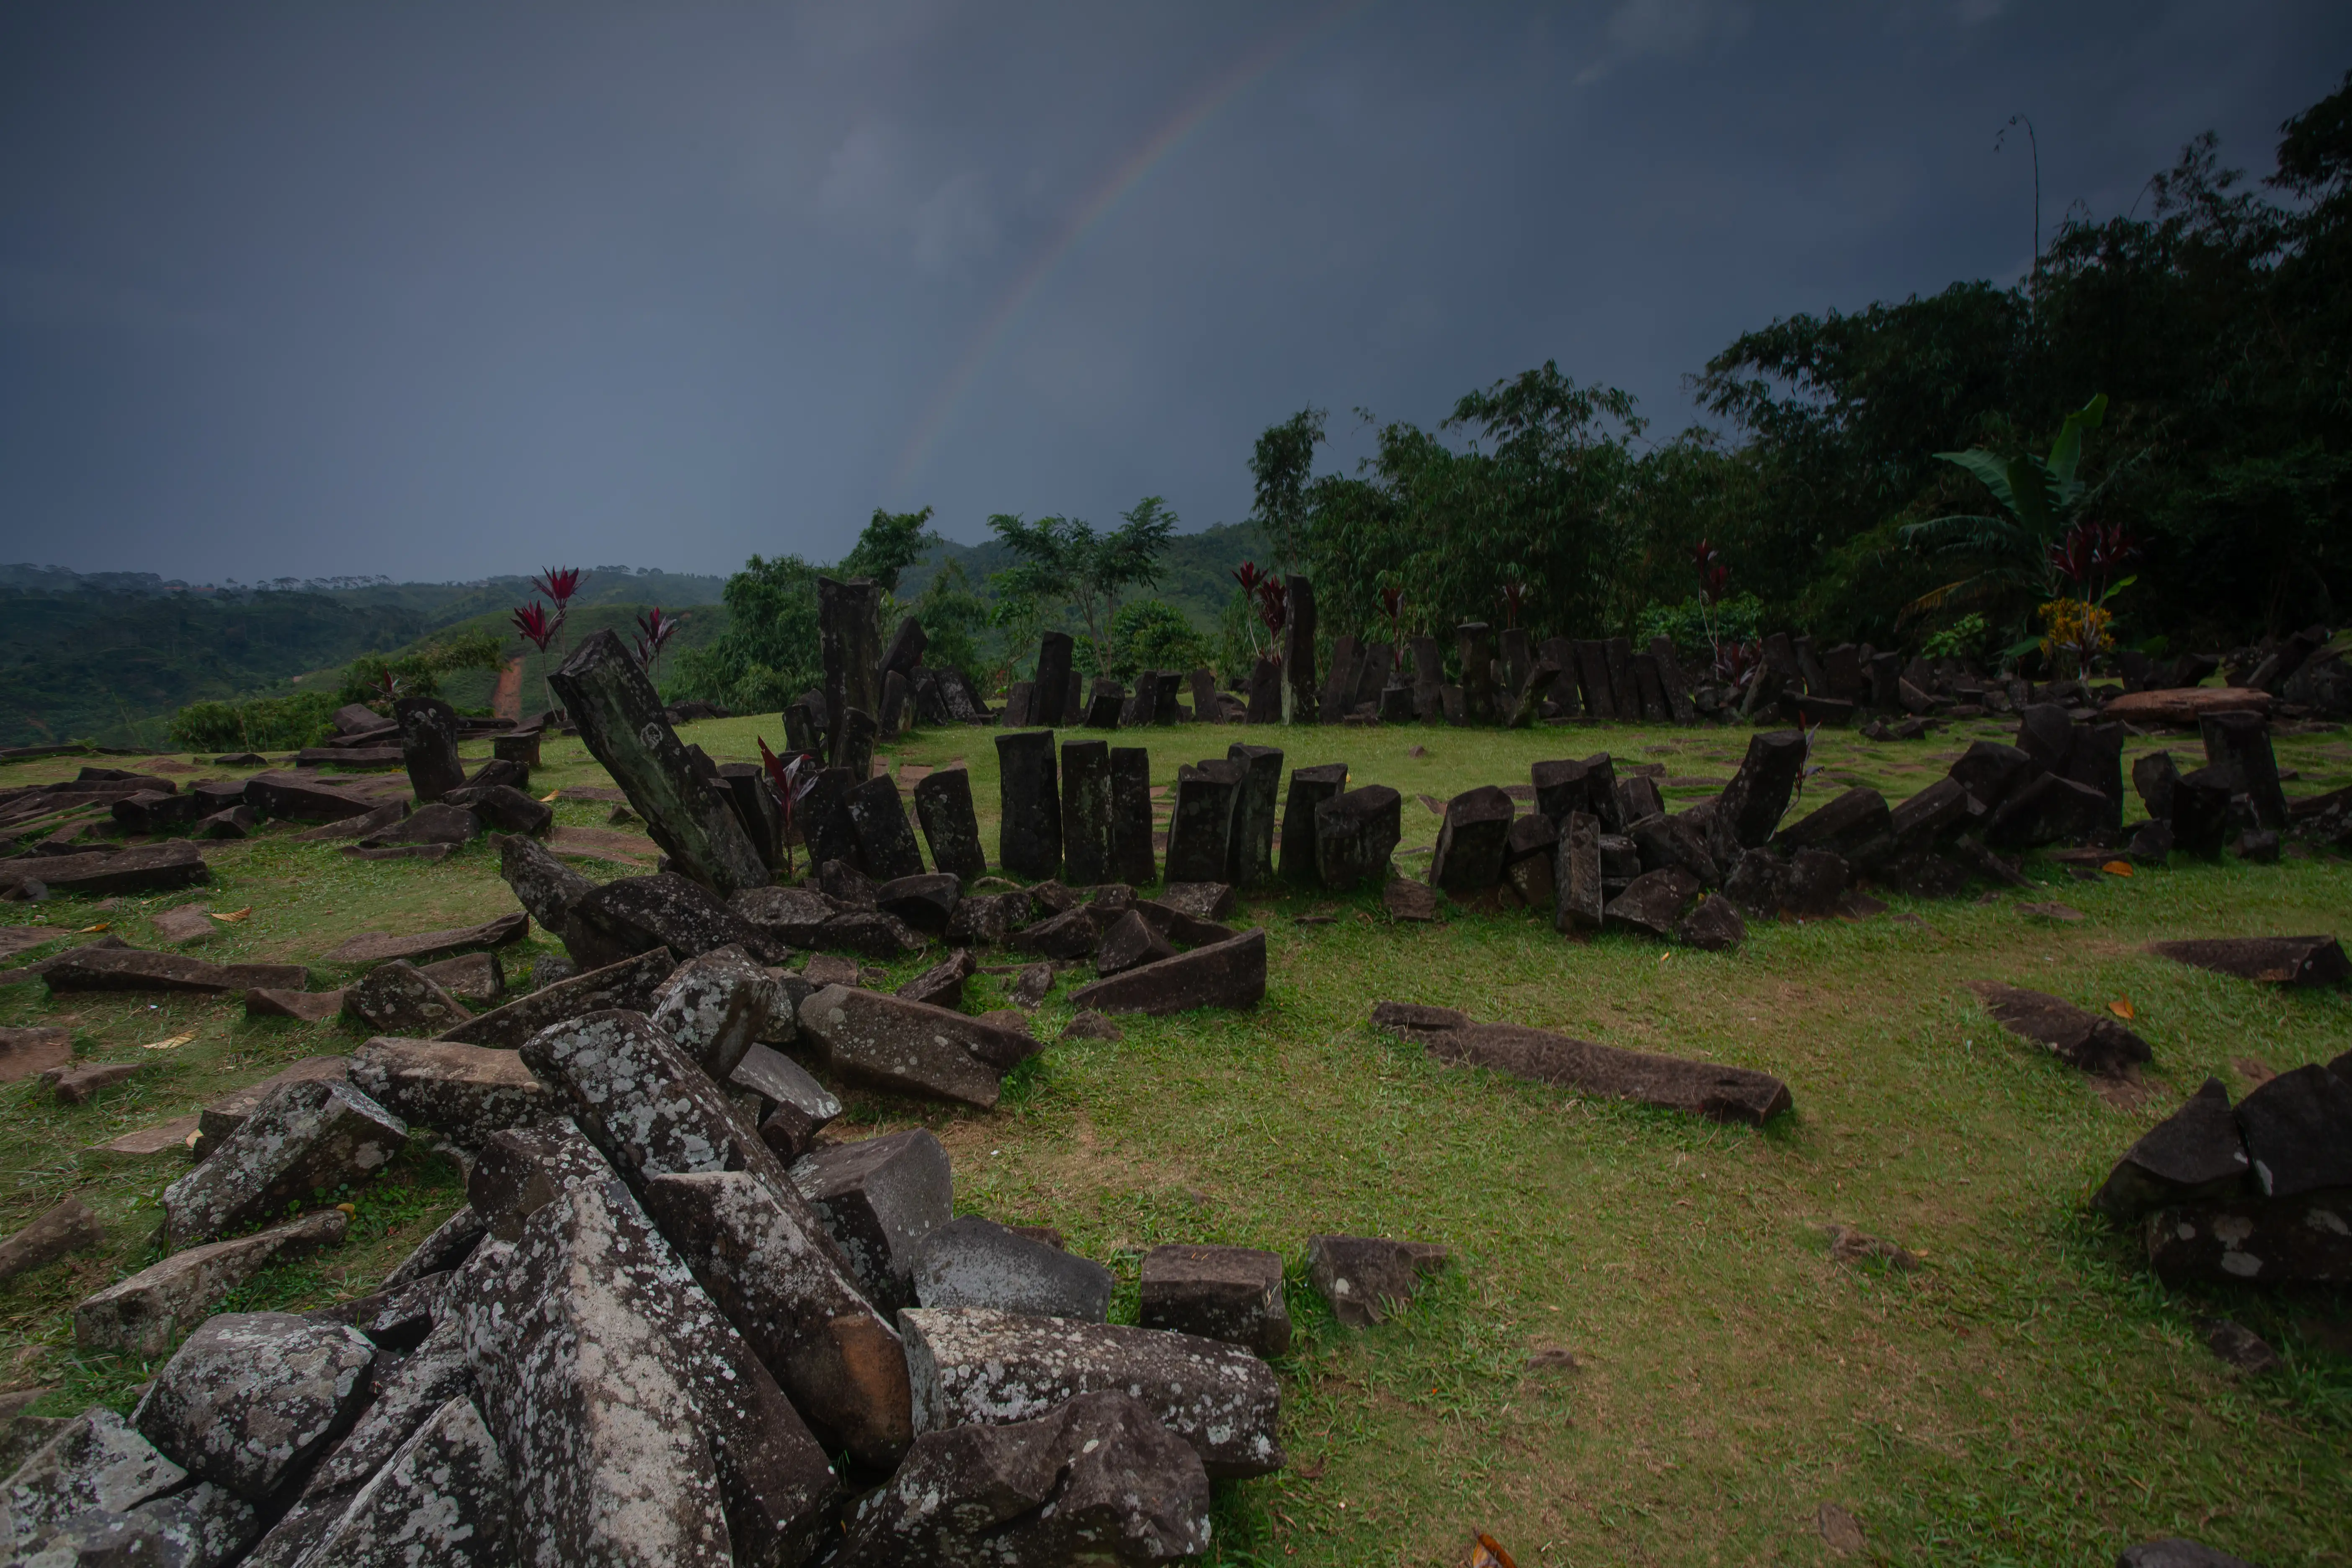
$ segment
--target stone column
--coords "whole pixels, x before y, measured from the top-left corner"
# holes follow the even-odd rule
[[[1001,777],[1000,864],[1005,872],[1034,882],[1057,876],[1062,865],[1061,816],[1054,733],[1047,730],[997,736]]]
[[[923,865],[912,826],[908,820],[894,779],[886,776],[867,778],[848,792],[845,805],[859,846],[860,857],[869,875],[880,882],[922,874]]]
[[[828,713],[837,721],[846,708],[857,708],[871,716],[879,710],[879,588],[868,579],[859,578],[845,583],[822,575],[817,578],[821,654]],[[841,725],[835,721],[829,735],[829,761],[840,764]]]
[[[1461,684],[1468,722],[1481,724],[1494,722],[1497,715],[1493,669],[1494,657],[1490,625],[1483,622],[1467,622],[1457,626],[1457,656],[1461,665]]]
[[[1062,744],[1060,770],[1063,878],[1071,886],[1096,886],[1112,880],[1112,787],[1109,748],[1106,741],[1074,741]]]
[[[657,695],[634,656],[611,630],[592,635],[549,679],[588,749],[622,788],[678,872],[725,897],[744,888],[768,885],[768,869],[729,805],[708,788],[667,721]]]
[[[1072,673],[1073,639],[1066,632],[1048,631],[1042,635],[1034,680],[1029,723],[1051,729],[1069,721],[1065,712]]]
[[[417,801],[427,804],[440,801],[448,791],[463,786],[465,774],[458,754],[458,722],[453,708],[447,702],[433,698],[401,698],[394,703],[394,716],[399,727],[405,767]]]
[[[1246,770],[1237,763],[1213,760],[1198,766],[1180,769],[1171,822],[1165,876],[1168,882],[1222,882],[1226,880],[1237,798],[1244,785]]]
[[[1246,722],[1253,725],[1282,722],[1284,701],[1281,666],[1273,658],[1261,657],[1255,662],[1250,681]]]
[[[986,872],[986,865],[966,769],[958,768],[935,771],[918,783],[914,791],[918,816],[936,868],[958,876],[967,886]]]
[[[1415,711],[1420,721],[1426,723],[1443,722],[1444,717],[1442,694],[1444,684],[1441,648],[1436,637],[1428,636],[1415,636],[1410,641]]]
[[[1111,798],[1110,849],[1113,879],[1139,888],[1156,879],[1158,875],[1153,845],[1153,814],[1150,795],[1150,752],[1142,747],[1122,747],[1110,749]]]
[[[1283,721],[1286,723],[1312,723],[1316,721],[1318,697],[1315,647],[1317,622],[1312,581],[1304,575],[1290,575],[1286,580],[1286,611],[1282,634],[1284,691]]]
[[[1318,699],[1318,719],[1324,724],[1340,723],[1352,709],[1355,685],[1360,672],[1362,652],[1359,640],[1351,635],[1343,635],[1335,641],[1330,671]]]
[[[1316,807],[1339,795],[1346,787],[1349,768],[1342,763],[1295,768],[1291,773],[1282,817],[1280,875],[1286,881],[1303,886],[1320,886],[1322,881],[1317,857]]]
[[[1229,855],[1227,880],[1239,889],[1265,880],[1273,875],[1272,847],[1284,758],[1281,748],[1237,743],[1229,746],[1228,761],[1241,764],[1244,771],[1243,790],[1236,801],[1234,825]]]

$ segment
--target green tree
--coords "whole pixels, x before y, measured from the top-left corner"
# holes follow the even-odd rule
[[[797,554],[766,558],[755,554],[726,582],[721,596],[729,613],[728,629],[709,645],[680,654],[673,678],[676,694],[717,701],[740,712],[780,710],[803,691],[823,683],[815,581],[818,571]]]
[[[1324,442],[1327,411],[1309,406],[1259,434],[1249,465],[1255,482],[1255,519],[1267,531],[1276,571],[1292,570],[1299,560],[1300,535],[1307,524],[1315,447]]]
[[[924,663],[971,671],[979,668],[981,658],[977,636],[989,625],[990,605],[973,589],[961,562],[950,560],[931,577],[909,607],[928,637]]]
[[[892,514],[877,507],[849,553],[839,563],[835,574],[847,578],[868,577],[887,593],[895,595],[901,573],[920,561],[925,552],[945,542],[928,527],[934,510],[928,506],[916,512]]]
[[[1056,516],[1030,523],[1014,514],[996,514],[988,521],[991,529],[1017,556],[1015,564],[990,579],[1004,609],[999,625],[1026,624],[1058,610],[1075,616],[1092,645],[1100,668],[1110,665],[1109,633],[1123,595],[1131,589],[1156,584],[1160,560],[1179,519],[1159,496],[1147,496],[1122,515],[1122,526],[1100,533],[1082,520]]]

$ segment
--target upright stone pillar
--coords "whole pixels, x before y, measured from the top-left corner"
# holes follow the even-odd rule
[[[1049,630],[1042,635],[1034,680],[1029,723],[1052,729],[1072,721],[1065,712],[1073,672],[1073,639],[1068,633]]]
[[[2249,797],[2259,826],[2278,830],[2287,826],[2286,802],[2281,786],[2267,717],[2249,711],[2225,711],[2200,716],[2199,725],[2209,765],[2234,770],[2239,789]]]
[[[1110,835],[1112,879],[1140,887],[1158,879],[1153,843],[1153,812],[1150,795],[1150,752],[1142,747],[1122,747],[1110,749],[1111,800]]]
[[[1075,741],[1062,744],[1060,785],[1062,833],[1063,879],[1072,886],[1096,886],[1114,879],[1111,873],[1112,784],[1109,746],[1104,741]]]
[[[1159,689],[1154,671],[1139,672],[1134,692],[1122,709],[1122,722],[1130,727],[1138,727],[1156,722]]]
[[[1230,842],[1227,881],[1238,889],[1252,886],[1269,879],[1273,873],[1272,847],[1284,757],[1281,748],[1237,743],[1229,746],[1228,760],[1244,768],[1244,788],[1236,802],[1234,829]]]
[[[829,714],[836,717],[854,707],[871,716],[880,710],[879,589],[871,580],[860,578],[845,583],[821,575],[818,580],[820,648],[824,676],[824,691]],[[830,761],[841,765],[842,725],[835,723],[829,737]]]
[[[967,887],[987,870],[967,771],[962,768],[937,770],[917,783],[914,793],[918,816],[936,868],[958,876]]]
[[[1625,722],[1636,721],[1643,715],[1643,704],[1633,667],[1630,639],[1623,637],[1611,637],[1602,642],[1603,653],[1611,690],[1618,719]]]
[[[903,731],[913,727],[914,713],[910,689],[906,677],[896,670],[885,672],[883,682],[882,707],[877,717],[879,735],[884,739],[897,739]]]
[[[873,715],[866,710],[853,706],[844,711],[842,723],[837,727],[835,738],[835,763],[849,772],[860,782],[870,775],[877,726]]]
[[[1578,699],[1579,669],[1575,642],[1562,636],[1542,640],[1536,650],[1539,661],[1549,662],[1562,673],[1551,690],[1550,699],[1560,710],[1563,717],[1574,717],[1582,707]]]
[[[1349,769],[1344,763],[1297,767],[1292,771],[1283,811],[1279,873],[1284,880],[1301,886],[1320,886],[1322,881],[1317,854],[1316,808],[1345,790]]]
[[[884,881],[922,874],[923,865],[912,826],[908,822],[894,780],[887,777],[868,778],[847,793],[845,805],[865,868],[876,880]]]
[[[1231,761],[1208,761],[1196,767],[1180,768],[1171,823],[1165,875],[1167,882],[1222,882],[1227,879],[1237,800],[1247,774],[1244,765]]]
[[[916,617],[911,615],[902,617],[880,660],[882,671],[901,673],[910,683],[915,679],[929,639]]]
[[[1460,682],[1469,723],[1493,723],[1497,716],[1493,668],[1494,656],[1489,624],[1482,622],[1467,622],[1457,626],[1457,652],[1462,670]]]
[[[1609,676],[1604,643],[1594,639],[1580,639],[1575,644],[1577,680],[1586,711],[1598,720],[1614,722],[1620,716]]]
[[[821,868],[826,861],[837,859],[861,868],[863,858],[855,826],[848,808],[849,795],[858,783],[845,768],[822,768],[798,804],[794,817],[809,852],[812,869]]]
[[[1062,864],[1061,816],[1054,733],[1047,730],[997,736],[995,742],[1000,755],[1001,794],[1000,864],[1008,874],[1035,881],[1057,877]]]
[[[1181,700],[1183,679],[1179,672],[1161,670],[1150,672],[1158,689],[1158,695],[1154,722],[1160,725],[1172,725],[1182,718]]]
[[[1657,668],[1672,721],[1680,726],[1696,723],[1696,713],[1691,696],[1691,681],[1681,665],[1672,639],[1663,634],[1651,638],[1649,653]]]
[[[549,679],[592,755],[604,767],[646,821],[648,831],[681,874],[726,897],[744,888],[768,885],[768,870],[730,805],[707,786],[664,714],[661,701],[632,652],[608,628],[587,638]]]
[[[1284,682],[1284,722],[1310,723],[1316,721],[1318,696],[1315,646],[1317,624],[1312,581],[1305,575],[1290,575],[1286,580],[1286,606],[1282,636],[1282,654]]]
[[[1444,721],[1443,692],[1444,686],[1442,652],[1436,637],[1428,636],[1415,636],[1410,642],[1412,664],[1412,683],[1415,713],[1422,723],[1436,723]]]
[[[1211,723],[1222,722],[1222,707],[1213,674],[1207,666],[1194,668],[1188,678],[1196,721]]]
[[[463,786],[465,773],[458,753],[458,722],[453,708],[447,702],[433,698],[401,698],[394,702],[394,717],[399,725],[405,768],[417,801],[427,804],[439,801],[451,790]]]
[[[1352,710],[1356,682],[1360,673],[1363,648],[1353,635],[1343,635],[1335,640],[1330,670],[1318,700],[1318,720],[1325,724],[1339,724]]]
[[[1261,657],[1255,661],[1250,682],[1245,722],[1252,725],[1277,723],[1283,720],[1284,688],[1280,663],[1270,658]]]

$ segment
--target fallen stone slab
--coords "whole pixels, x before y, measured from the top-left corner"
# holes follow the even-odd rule
[[[1734,900],[1720,895],[1708,895],[1694,907],[1675,926],[1673,941],[1706,952],[1727,952],[1738,947],[1746,938],[1746,922]]]
[[[952,1217],[952,1179],[946,1151],[928,1130],[917,1129],[821,1149],[791,1166],[791,1181],[835,1243],[867,1300],[886,1313],[915,1304],[914,1267],[923,1241]]]
[[[530,917],[546,930],[560,936],[568,922],[572,908],[594,889],[595,884],[568,866],[536,838],[523,834],[492,835],[491,842],[499,853],[500,875],[514,892]]]
[[[930,872],[909,875],[885,882],[876,889],[876,907],[879,911],[899,919],[916,930],[930,936],[944,935],[961,899],[961,884],[952,873]]]
[[[0,1484],[0,1548],[12,1563],[31,1563],[27,1549],[76,1517],[98,1509],[121,1514],[182,1487],[189,1473],[106,1406],[95,1406],[70,1421]]]
[[[416,965],[418,973],[437,985],[462,1004],[496,1004],[505,992],[505,976],[496,954],[482,951]]]
[[[1692,904],[1699,898],[1702,890],[1698,879],[1678,867],[1668,867],[1638,875],[1623,890],[1603,907],[1603,926],[1622,926],[1661,938],[1671,938]]]
[[[2293,937],[2176,940],[2150,943],[2147,951],[2176,962],[2242,978],[2274,984],[2301,985],[2336,984],[2352,976],[2352,963],[2333,934]]]
[[[2020,849],[2081,838],[2107,828],[2114,804],[2102,790],[2054,773],[2043,773],[2016,790],[1994,811],[1985,831],[1985,843],[1997,849]]]
[[[349,1017],[386,1034],[424,1037],[434,1035],[469,1020],[471,1014],[461,1003],[404,960],[394,960],[373,968],[345,992],[344,1012]]]
[[[1291,1341],[1291,1323],[1283,1292],[1283,1261],[1277,1254],[1245,1247],[1177,1244],[1154,1247],[1140,1262],[1140,1325],[1235,1344],[1266,1360],[1286,1353]]]
[[[415,963],[508,945],[527,935],[529,917],[520,910],[472,927],[454,928],[408,935],[366,931],[350,938],[318,958],[320,963],[352,965],[375,964],[401,959]]]
[[[749,1090],[761,1096],[763,1110],[760,1130],[762,1140],[785,1162],[796,1160],[812,1148],[816,1133],[843,1112],[841,1100],[796,1063],[765,1045],[754,1043],[728,1080],[730,1088]]]
[[[374,861],[403,860],[421,860],[436,863],[445,860],[454,852],[454,845],[447,843],[378,846],[346,846],[340,853],[349,858]]]
[[[1001,1075],[1040,1047],[1033,1037],[953,1011],[856,987],[831,984],[802,1002],[797,1018],[802,1034],[822,1049],[831,1070],[877,1087],[992,1109],[999,1097]]]
[[[2053,995],[1990,982],[1974,982],[1969,985],[2000,1023],[2012,1033],[2043,1046],[2069,1065],[2101,1077],[2117,1077],[2153,1058],[2148,1044],[2112,1016],[2088,1012]]]
[[[887,1467],[902,1456],[912,1438],[910,1398],[902,1342],[886,1316],[865,1298],[824,1231],[813,1225],[807,1212],[788,1207],[766,1186],[740,1171],[656,1176],[646,1185],[646,1209],[698,1282],[823,1438],[868,1464]]]
[[[532,797],[510,783],[469,784],[451,792],[446,798],[446,804],[469,809],[488,829],[503,834],[543,837],[552,826],[554,815],[551,805]]]
[[[1279,1388],[1272,1373],[1257,1356],[1220,1342],[1137,1327],[1074,1322],[975,1309],[917,1309],[905,1310],[898,1317],[906,1343],[917,1436],[964,1426],[994,1426],[1034,1419],[1081,1395],[1100,1391],[1124,1392],[1138,1399],[1167,1429],[1193,1447],[1211,1477],[1242,1479],[1271,1473],[1284,1463],[1278,1434]]]
[[[257,773],[245,782],[244,803],[263,816],[325,824],[340,822],[382,811],[390,813],[390,807],[374,798],[310,777],[279,772]],[[394,822],[406,815],[406,803],[400,803],[400,810],[388,816]]]
[[[2201,1087],[2172,1115],[2143,1135],[2116,1164],[2093,1199],[2093,1205],[2117,1225],[2130,1224],[2155,1209],[2235,1195],[2252,1173],[2242,1137],[2222,1081],[2210,1075]]]
[[[266,1079],[231,1091],[205,1106],[198,1119],[199,1138],[194,1148],[200,1160],[242,1126],[267,1096],[283,1083],[307,1080],[348,1081],[348,1058],[339,1055],[321,1055],[299,1059]]]
[[[1439,1060],[1489,1068],[1534,1081],[1550,1083],[1603,1098],[1629,1100],[1693,1113],[1713,1120],[1759,1125],[1793,1104],[1788,1086],[1777,1077],[1753,1069],[1598,1045],[1544,1030],[1507,1024],[1478,1024],[1454,1009],[1382,1001],[1372,1008],[1373,1025],[1424,1045]]]
[[[873,910],[850,910],[834,914],[824,922],[808,946],[845,951],[888,961],[921,950],[925,942],[919,932],[896,917]]]
[[[671,725],[643,667],[610,629],[590,636],[548,679],[588,749],[646,818],[650,835],[684,874],[719,900],[742,888],[767,885],[772,876],[727,798],[709,788]],[[575,951],[583,967],[594,967],[652,944],[644,943],[595,963]],[[714,942],[692,949],[696,953],[724,943]],[[688,951],[675,942],[673,951]]]
[[[1213,922],[1221,920],[1233,910],[1237,891],[1231,883],[1217,881],[1171,881],[1164,887],[1156,901],[1198,921]]]
[[[2206,715],[2221,712],[2242,712],[2267,716],[2274,703],[2271,693],[2258,689],[2189,687],[2150,691],[2126,692],[2105,700],[2100,709],[2103,717],[2142,724],[2160,724],[2194,728]]]
[[[71,1058],[71,1031],[62,1026],[0,1027],[0,1083],[14,1082],[67,1064]]]
[[[442,801],[422,805],[394,826],[359,841],[362,849],[379,849],[394,847],[438,847],[451,850],[483,836],[483,820],[471,809]]]
[[[771,1017],[788,1005],[782,986],[770,972],[736,948],[721,948],[683,963],[661,984],[650,1020],[713,1079],[724,1083],[751,1045],[767,1032]]]
[[[1080,1395],[1032,1420],[927,1432],[887,1485],[859,1500],[833,1568],[887,1568],[917,1563],[959,1568],[999,1564],[1164,1563],[1206,1552],[1211,1532],[1209,1478],[1193,1448],[1164,1426],[1144,1402],[1123,1391],[1107,1390]]]
[[[1073,909],[1013,932],[1013,944],[1045,959],[1070,962],[1088,957],[1095,950],[1100,932],[1091,913],[1084,909]]]
[[[187,954],[159,952],[127,947],[106,948],[91,944],[42,962],[42,975],[52,992],[109,991],[159,992],[217,994],[256,988],[303,989],[308,980],[307,971],[299,964],[216,964]]]
[[[308,1023],[320,1023],[338,1016],[342,1011],[346,997],[345,990],[312,992],[269,987],[255,987],[245,994],[246,1015],[249,1018],[281,1018]]]
[[[442,1040],[379,1037],[366,1041],[350,1058],[350,1082],[406,1123],[436,1130],[462,1149],[478,1149],[499,1131],[532,1125],[556,1112],[556,1102],[514,1051]]]
[[[1717,799],[1715,819],[1730,844],[1740,848],[1762,847],[1771,840],[1793,795],[1810,747],[1799,731],[1784,730],[1751,736],[1742,764]]]
[[[146,1156],[172,1150],[185,1152],[196,1132],[199,1118],[191,1114],[135,1130],[92,1146],[96,1150],[115,1153]]]
[[[107,1088],[112,1088],[136,1076],[142,1063],[84,1063],[48,1069],[40,1075],[40,1081],[50,1089],[58,1104],[83,1105]]]
[[[615,1177],[608,1176],[562,1189],[530,1215],[478,1292],[458,1309],[467,1354],[478,1372],[478,1401],[509,1476],[512,1539],[534,1542],[534,1561],[652,1568],[728,1568],[737,1561],[796,1564],[814,1552],[838,1497],[838,1484],[815,1441],[776,1384]]]
[[[1382,899],[1383,909],[1392,921],[1434,922],[1441,918],[1436,891],[1424,883],[1402,878],[1392,878],[1383,889]]]
[[[315,1190],[365,1181],[395,1156],[407,1141],[405,1125],[363,1093],[344,1083],[312,1079],[281,1083],[262,1100],[250,1117],[209,1158],[166,1188],[163,1197],[166,1238],[174,1248],[193,1245],[282,1211],[288,1203],[310,1199]]]
[[[825,923],[841,911],[835,900],[815,889],[784,885],[742,889],[730,898],[729,906],[776,946],[804,949],[815,945]]]
[[[2115,1568],[2254,1568],[2251,1563],[2221,1551],[2185,1538],[2169,1537],[2133,1545],[2118,1555]]]
[[[359,815],[335,818],[293,835],[293,841],[299,843],[330,842],[366,839],[396,825],[408,815],[411,804],[404,799],[377,804],[366,801],[358,802],[365,807]],[[246,808],[250,812],[258,812],[249,803]]]
[[[321,1538],[310,1561],[363,1568],[403,1568],[427,1563],[450,1568],[500,1568],[518,1560],[506,1538],[509,1482],[496,1443],[472,1400],[461,1394],[441,1406],[358,1493]]]
[[[661,946],[682,957],[695,957],[721,947],[737,946],[771,963],[779,956],[757,930],[707,889],[671,872],[606,882],[572,906],[562,937],[568,952],[584,972],[599,969]]]
[[[157,936],[178,945],[208,939],[216,933],[217,928],[204,905],[184,905],[163,911],[152,918]]]
[[[1265,932],[1257,927],[1228,940],[1142,965],[1079,987],[1071,996],[1073,1006],[1110,1014],[1162,1016],[1205,1006],[1252,1008],[1263,998],[1265,983]]]
[[[1094,951],[1094,963],[1098,975],[1110,976],[1176,955],[1176,949],[1138,910],[1130,909],[1109,926]]]
[[[2352,1280],[2352,1192],[2340,1188],[2265,1199],[2246,1198],[2158,1210],[2146,1217],[2145,1237],[2151,1271],[2166,1285],[2256,1283],[2266,1285],[2338,1284]]]
[[[2315,1063],[2271,1078],[2247,1093],[2235,1110],[2257,1189],[2267,1197],[2284,1197],[2326,1188],[2352,1186],[2352,1079]]]
[[[659,986],[677,966],[668,949],[657,947],[610,965],[551,984],[443,1031],[439,1038],[467,1044],[516,1048],[544,1028],[595,1013],[616,1009],[646,1014],[653,1009]]]
[[[1390,1312],[1412,1300],[1424,1278],[1442,1272],[1450,1259],[1449,1250],[1443,1246],[1379,1237],[1320,1235],[1308,1237],[1308,1279],[1326,1299],[1339,1321],[1354,1328],[1383,1322]]]
[[[925,1308],[982,1307],[1008,1312],[1100,1323],[1106,1321],[1116,1279],[1106,1268],[979,1216],[966,1215],[942,1225],[919,1244],[911,1271],[915,1298]]]
[[[348,1326],[318,1324],[290,1313],[260,1312],[215,1315],[193,1332],[160,1372],[132,1414],[131,1422],[158,1449],[173,1457],[192,1474],[257,1503],[270,1498],[353,1417],[368,1394],[366,1374],[376,1352],[362,1334]]]
[[[1206,946],[1233,940],[1238,933],[1228,927],[1208,921],[1201,920],[1158,900],[1137,900],[1131,907],[1155,932],[1175,943],[1190,947]]]
[[[260,1515],[252,1505],[207,1481],[145,1502],[123,1513],[97,1509],[77,1516],[41,1541],[30,1558],[10,1560],[38,1563],[41,1568],[109,1568],[121,1563],[217,1564],[234,1562],[261,1531]]]
[[[78,1198],[69,1196],[48,1209],[0,1244],[0,1284],[75,1253],[104,1245],[105,1230],[95,1214]]]

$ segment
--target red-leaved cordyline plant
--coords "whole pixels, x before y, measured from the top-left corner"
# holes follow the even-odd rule
[[[1760,643],[1717,640],[1714,645],[1714,673],[1716,678],[1732,688],[1735,692],[1744,691],[1753,680],[1761,658]]]
[[[1727,588],[1728,572],[1718,549],[1704,538],[1693,549],[1693,562],[1698,576],[1698,595],[1703,623],[1714,651],[1717,676],[1729,679],[1723,672],[1727,656],[1717,609]],[[1735,688],[1742,687],[1753,675],[1753,653],[1742,668],[1741,679],[1732,680]]]
[[[1245,600],[1255,610],[1262,585],[1271,581],[1271,575],[1252,561],[1246,561],[1230,574],[1243,590]],[[1254,656],[1264,657],[1258,643],[1256,627],[1253,625],[1248,627]]]
[[[576,595],[583,574],[579,568],[545,569],[532,585],[553,602],[560,620],[567,610],[570,600]]]
[[[1278,662],[1283,656],[1279,639],[1286,617],[1287,597],[1286,587],[1269,574],[1258,584],[1260,617],[1270,634],[1270,657]]]
[[[641,634],[636,640],[636,652],[650,679],[655,664],[680,624],[680,617],[667,617],[657,605],[646,615],[641,615],[635,619]]]
[[[788,877],[795,875],[792,849],[799,804],[815,782],[822,761],[811,752],[795,753],[789,759],[780,759],[761,738],[758,742],[767,784],[782,813],[782,829]]]
[[[1505,582],[1497,592],[1505,611],[1505,625],[1507,629],[1516,627],[1528,593],[1528,585],[1523,582],[1513,580]]]
[[[1390,623],[1391,630],[1391,642],[1400,658],[1403,656],[1404,639],[1402,631],[1402,608],[1404,599],[1403,590],[1397,587],[1384,587],[1379,591],[1383,612]]]
[[[512,611],[511,620],[518,632],[542,653],[546,652],[559,627],[560,618],[551,617],[544,606],[535,600],[527,606],[519,606]]]

